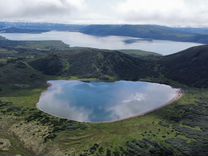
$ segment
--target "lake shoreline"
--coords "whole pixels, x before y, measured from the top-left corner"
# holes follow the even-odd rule
[[[183,92],[182,89],[172,88],[175,89],[176,90],[174,94],[174,97],[168,101],[169,102],[163,104],[156,108],[148,111],[148,109],[146,112],[142,113],[138,113],[138,115],[136,115],[118,120],[104,121],[97,121],[99,122],[93,121],[94,122],[86,121],[78,121],[76,122],[85,123],[90,123],[94,124],[105,123],[112,123],[128,120],[134,118],[141,117],[145,115],[153,112],[158,110],[171,104],[178,100],[183,96]],[[47,114],[51,115],[55,117],[64,119],[69,120],[71,119],[65,117],[61,117],[57,115],[54,115],[56,114],[51,112],[49,113],[48,114],[47,110],[41,109],[40,101],[38,101],[38,103],[36,105],[37,109]],[[49,89],[54,85],[49,81],[47,81],[48,90]],[[41,93],[40,97],[44,95],[47,90]],[[171,86],[169,87],[173,88]],[[75,121],[77,120],[72,120]]]

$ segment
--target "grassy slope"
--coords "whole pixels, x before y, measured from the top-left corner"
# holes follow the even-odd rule
[[[5,65],[2,65],[0,68],[0,86],[1,90],[7,89],[10,88],[15,89],[28,88],[38,86],[42,86],[44,85],[47,78],[48,77],[44,75],[38,71],[30,67],[25,61],[20,60],[18,61],[10,62]]]
[[[104,79],[109,77],[113,77],[119,79],[138,80],[150,77],[150,79],[157,78],[163,80],[168,79],[176,81],[180,83],[195,87],[205,88],[208,87],[208,71],[207,73],[208,45],[191,48],[186,50],[178,53],[167,56],[157,56],[155,54],[153,58],[150,54],[146,56],[138,53],[136,57],[121,53],[117,51],[110,51],[94,49],[87,48],[85,49],[74,49],[67,51],[44,57],[45,58],[37,58],[29,64],[34,68],[46,74],[62,76],[92,77],[96,77],[100,79]]]
[[[183,146],[181,147],[177,147],[173,152],[179,154],[184,154],[186,153],[181,153],[184,147],[191,148],[186,151],[190,155],[193,150],[197,151],[198,145],[203,138],[202,134],[207,132],[207,125],[196,121],[188,121],[184,115],[184,111],[189,114],[194,114],[196,119],[200,119],[201,115],[193,112],[193,110],[200,111],[200,107],[207,107],[207,103],[203,104],[208,98],[208,90],[202,90],[188,89],[186,92],[184,97],[177,102],[160,110],[142,117],[138,117],[114,123],[94,124],[87,124],[83,123],[77,127],[87,126],[84,128],[76,128],[75,130],[67,129],[55,130],[53,133],[57,136],[52,138],[53,143],[62,150],[68,153],[80,154],[84,152],[90,155],[101,152],[103,150],[105,154],[108,151],[122,153],[128,151],[130,147],[127,142],[137,141],[139,143],[145,139],[159,143],[161,146],[174,148],[175,144],[184,141]],[[10,101],[15,106],[22,109],[34,108],[38,100],[38,96],[40,93],[41,89],[19,91],[14,94],[9,94],[0,98],[3,101]],[[49,121],[43,123],[43,120],[48,118],[46,114],[40,117],[40,114],[30,121],[36,121],[45,126],[51,126],[50,121],[57,120],[56,118],[50,116]],[[28,119],[28,115],[33,116],[34,111],[28,113],[23,113],[24,120]],[[96,149],[94,152],[91,148]],[[140,150],[147,150],[144,148]],[[50,144],[46,145],[50,147]],[[207,143],[206,140],[203,141]],[[196,144],[195,146],[191,144]]]
[[[92,148],[95,143],[99,144],[99,147],[103,147],[104,149],[109,148],[113,151],[119,150],[119,146],[125,147],[127,141],[149,139],[165,145],[163,146],[168,146],[168,144],[164,142],[170,139],[175,139],[184,140],[188,144],[194,141],[198,141],[202,138],[195,138],[192,136],[186,136],[186,133],[180,132],[175,129],[175,124],[180,127],[187,126],[187,128],[194,131],[196,133],[200,134],[203,126],[198,123],[194,123],[197,125],[188,126],[184,122],[174,123],[169,122],[171,121],[166,121],[165,115],[171,116],[180,115],[180,112],[173,114],[176,107],[180,106],[184,106],[188,108],[190,104],[193,108],[193,104],[197,104],[196,100],[198,100],[202,97],[208,99],[207,91],[202,92],[194,91],[188,91],[187,93],[181,100],[174,104],[154,113],[151,113],[143,117],[139,117],[118,122],[114,123],[100,124],[93,124],[88,126],[90,127],[86,130],[82,130],[74,132],[75,133],[62,132],[55,140],[60,143],[63,149],[69,148],[71,152],[74,147],[76,149],[74,153],[82,152],[90,146],[92,146]],[[168,115],[169,111],[173,113]],[[176,151],[179,153],[182,151]],[[181,117],[176,117],[179,119]],[[192,150],[197,150],[196,148]],[[183,145],[186,146],[186,144]]]

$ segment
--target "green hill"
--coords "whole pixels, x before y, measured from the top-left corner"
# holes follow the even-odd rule
[[[208,86],[208,72],[207,68],[208,50],[208,46],[197,46],[169,56],[163,56],[153,53],[147,53],[134,50],[133,51],[129,50],[115,51],[87,48],[68,48],[68,50],[61,50],[43,51],[35,49],[26,51],[18,49],[11,51],[7,49],[7,51],[0,50],[1,65],[4,65],[1,69],[7,68],[15,71],[14,67],[9,64],[5,64],[8,56],[15,58],[16,57],[20,57],[25,58],[21,61],[26,64],[31,70],[39,71],[43,75],[51,76],[68,77],[91,78],[110,80],[114,79],[139,80],[143,79],[150,80],[154,78],[163,83],[167,80],[172,80],[179,83],[194,87],[207,88]]]
[[[118,79],[127,79],[136,80],[142,77],[146,77],[154,74],[154,71],[152,69],[152,62],[148,61],[125,54],[118,51],[112,51],[102,50],[96,49],[87,48],[83,49],[74,49],[67,52],[58,53],[55,55],[50,55],[46,57],[36,59],[30,62],[30,65],[36,69],[43,72],[44,74],[64,76],[92,77],[103,79],[113,78]],[[149,70],[143,70],[147,68]]]
[[[163,71],[166,77],[184,84],[195,87],[208,87],[208,46],[206,45],[204,46],[200,46],[191,48],[186,50],[172,55],[166,56],[162,58],[162,65],[164,69]]]
[[[154,53],[149,53],[145,54],[145,52],[138,53],[137,51],[127,51],[125,50],[121,52],[87,48],[76,48],[53,55],[48,56],[41,58],[37,58],[29,63],[36,69],[43,72],[45,74],[63,76],[91,77],[100,78],[98,79],[113,78],[118,79],[137,80],[144,79],[150,77],[161,79],[161,82],[163,82],[167,79],[172,80],[193,87],[208,88],[208,71],[207,69],[208,65],[207,61],[208,57],[208,46],[198,46],[186,50],[172,55],[166,56],[161,56]],[[160,76],[163,75],[163,78]],[[134,52],[135,54],[131,54]],[[127,54],[131,53],[130,55]]]

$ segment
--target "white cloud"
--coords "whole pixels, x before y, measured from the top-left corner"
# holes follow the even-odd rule
[[[208,22],[206,22],[208,19],[208,11],[207,7],[208,5],[208,1],[206,0],[199,0],[201,1],[195,0],[144,0],[126,0],[116,6],[115,9],[119,15],[120,13],[123,18],[124,16],[123,21],[129,23],[151,23],[156,24],[177,25],[181,26],[186,25],[200,25],[198,26],[208,25]]]
[[[97,0],[0,0],[0,16],[1,20],[15,20],[48,22],[71,23],[82,23],[86,24],[95,23],[108,23],[119,24],[123,23],[138,24],[144,23],[151,24],[159,24],[183,26],[208,26],[208,0],[107,0],[103,1]]]
[[[3,1],[5,0],[0,0],[0,17],[3,19],[19,19],[35,21],[42,20],[51,20],[51,19],[55,20],[59,20],[59,18],[66,17],[74,13],[74,12],[78,12],[84,9],[84,0],[33,0],[11,0]]]

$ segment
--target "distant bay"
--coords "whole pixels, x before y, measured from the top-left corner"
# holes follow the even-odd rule
[[[109,49],[113,50],[122,49],[137,49],[146,51],[155,52],[164,55],[166,55],[178,52],[186,49],[191,47],[200,45],[202,45],[198,43],[186,42],[179,42],[164,40],[156,40],[137,38],[132,37],[114,36],[101,37],[90,35],[85,34],[77,32],[65,32],[55,31],[51,31],[49,32],[41,33],[37,34],[19,33],[0,33],[0,36],[3,36],[11,40],[60,40],[67,44],[68,44],[72,47],[87,47],[103,49]]]

